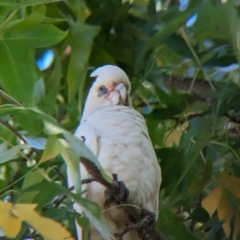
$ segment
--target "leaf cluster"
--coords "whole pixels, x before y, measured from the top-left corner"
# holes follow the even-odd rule
[[[132,83],[132,98],[134,107],[144,115],[154,147],[162,169],[163,180],[159,200],[159,215],[157,227],[167,240],[204,239],[209,240],[240,239],[240,214],[239,210],[240,186],[240,92],[239,85],[240,37],[239,0],[191,0],[187,1],[165,0],[136,0],[132,1],[110,0],[67,0],[0,0],[0,177],[0,234],[8,239],[75,239],[76,235],[74,225],[75,218],[84,229],[88,229],[89,221],[94,224],[107,240],[107,231],[101,223],[101,209],[95,204],[81,197],[82,188],[79,173],[78,163],[80,157],[88,158],[100,167],[98,161],[79,139],[75,138],[72,134],[79,122],[87,93],[92,81],[88,74],[96,67],[106,64],[116,64],[126,71]],[[76,195],[68,188],[66,181],[66,165],[75,178]],[[72,207],[73,201],[80,203],[85,210],[85,218],[74,212]]]

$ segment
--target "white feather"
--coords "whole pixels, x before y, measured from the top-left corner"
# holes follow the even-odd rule
[[[135,204],[155,213],[158,217],[158,196],[161,180],[161,171],[150,139],[148,133],[144,118],[135,110],[130,106],[119,105],[111,104],[106,106],[102,100],[98,103],[96,93],[94,96],[94,87],[98,84],[111,84],[111,82],[124,82],[126,89],[130,89],[130,83],[125,73],[117,67],[108,65],[93,72],[92,76],[98,76],[89,93],[82,120],[75,134],[78,138],[85,137],[85,143],[97,157],[102,167],[110,176],[114,173],[118,174],[118,179],[125,183],[130,192],[129,199]],[[126,212],[120,208],[113,208],[109,210],[104,207],[104,187],[95,182],[87,185],[87,193],[85,197],[98,203],[104,210],[104,214],[107,226],[112,235],[117,232],[121,231],[128,221],[128,216]],[[136,230],[132,230],[124,236],[123,240],[139,240]],[[102,240],[101,236],[92,225],[89,240]],[[81,166],[81,175],[82,179],[87,178],[88,174],[85,169]],[[82,239],[82,231],[78,229],[78,240]],[[80,206],[75,206],[76,210],[81,212]],[[112,208],[115,204],[108,206]],[[90,104],[93,99],[94,104]],[[68,176],[70,180],[72,176]],[[113,97],[120,96],[119,94]]]

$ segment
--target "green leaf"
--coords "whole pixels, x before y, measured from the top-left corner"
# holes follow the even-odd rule
[[[100,166],[97,159],[91,151],[83,142],[83,141],[78,138],[72,134],[68,132],[64,132],[63,135],[67,141],[69,145],[69,147],[75,151],[78,155],[80,157],[84,157],[93,161],[99,168]]]
[[[113,57],[106,51],[101,47],[95,44],[93,44],[90,60],[91,65],[95,66],[99,66],[107,64],[111,64],[114,65],[116,64]]]
[[[40,162],[44,162],[57,156],[61,151],[61,145],[58,140],[56,136],[50,136],[47,141],[44,151],[40,160]]]
[[[195,33],[195,38],[199,40],[199,41],[203,41],[207,38],[212,39],[230,39],[231,35],[230,34],[230,24],[232,16],[230,10],[234,8],[232,1],[227,1],[226,3],[222,4],[217,4],[212,1],[204,1],[198,13],[198,18],[196,22],[193,27],[194,35]],[[208,21],[205,20],[208,19]]]
[[[188,94],[184,93],[182,93],[174,89],[172,89],[167,93],[161,89],[157,87],[156,91],[158,95],[159,99],[161,103],[161,107],[157,107],[153,110],[152,114],[155,118],[164,120],[172,117],[176,115],[181,113],[192,101],[192,97]]]
[[[174,192],[179,186],[183,181],[185,179],[189,180],[187,181],[191,180],[187,178],[187,175],[190,171],[196,161],[196,160],[200,153],[210,140],[210,136],[208,132],[206,131],[207,132],[202,132],[196,142],[186,142],[186,139],[184,139],[184,135],[181,139],[180,146],[185,143],[188,147],[186,150],[184,158],[185,159],[184,168],[181,172],[181,176],[179,177],[177,182],[173,188],[170,194],[171,197]],[[185,183],[185,187],[187,188],[187,186]]]
[[[87,240],[89,233],[90,230],[89,221],[84,215],[80,216],[78,215],[80,214],[76,214],[75,218],[78,224],[84,229],[84,233],[87,233],[85,234],[84,235],[84,239],[82,240]]]
[[[60,18],[56,18],[44,17],[44,18],[43,22],[48,23],[56,23],[65,22],[66,20],[67,19]],[[61,1],[63,0],[58,0]]]
[[[167,148],[157,149],[156,152],[157,156],[161,159],[162,179],[161,189],[163,189],[170,184],[176,181],[181,175],[182,168],[182,164],[181,162],[183,157],[183,153],[182,152],[179,148],[173,147],[171,148]]]
[[[187,58],[193,58],[193,56],[186,43],[182,38],[177,35],[174,35],[167,38],[167,39],[163,41],[165,45],[172,49],[175,52],[181,56]]]
[[[85,1],[83,0],[72,0],[68,2],[68,5],[72,12],[72,13],[77,20],[77,21],[82,22],[84,22],[87,16],[88,16],[88,15],[87,11],[88,12]]]
[[[30,134],[35,135],[39,133],[43,130],[45,124],[49,123],[54,124],[57,126],[56,120],[49,116],[39,110],[32,108],[18,107],[13,105],[7,104],[9,105],[4,105],[0,106],[0,116],[13,115],[16,122],[18,122],[22,128],[26,130]]]
[[[230,29],[231,38],[234,51],[238,60],[238,65],[240,62],[240,32],[239,27],[238,27],[240,22],[239,15],[239,3],[237,4],[236,2],[237,7],[234,6],[233,1],[228,1],[228,10],[226,18],[229,19],[230,25],[229,29]]]
[[[202,5],[203,1],[199,0],[194,0],[196,1],[190,1],[189,4],[188,8],[184,11],[180,12],[179,10],[171,11],[167,12],[167,14],[162,14],[162,16],[158,21],[157,25],[155,27],[158,31],[145,42],[143,46],[136,62],[135,69],[136,72],[139,72],[143,67],[146,63],[146,57],[148,52],[153,49],[159,46],[166,38],[170,36],[178,29],[183,26],[188,19],[189,18],[196,12],[201,5]]]
[[[16,135],[6,126],[1,123],[0,126],[0,132],[1,140],[2,140],[9,143],[9,144],[13,144],[14,145],[18,144],[16,140]]]
[[[201,175],[201,179],[197,179],[194,181],[193,181],[191,185],[190,185],[188,190],[190,195],[193,196],[197,195],[203,188],[210,179],[212,175],[212,165],[211,161],[207,159],[204,167],[203,172]]]
[[[44,124],[41,118],[33,112],[29,112],[25,111],[26,112],[16,114],[15,118],[16,122],[18,122],[23,129],[27,130],[30,135],[36,135],[42,131],[44,127]]]
[[[107,176],[103,170],[98,160],[94,154],[91,151],[81,140],[70,133],[68,132],[64,132],[63,135],[67,141],[69,146],[78,156],[79,157],[84,157],[88,159],[94,163],[102,173],[106,180],[111,181],[110,177]]]
[[[82,100],[84,84],[85,79],[88,65],[88,61],[90,56],[94,38],[95,38],[99,31],[99,27],[91,26],[79,22],[77,23],[70,23],[70,37],[71,55],[67,75],[68,91],[69,103],[74,99],[77,92],[79,92],[79,98],[80,100],[79,107],[81,110],[82,104]]]
[[[209,219],[209,215],[205,209],[201,207],[197,207],[196,210],[195,208],[191,215],[191,218],[195,221],[199,222],[203,222],[203,223],[208,221]]]
[[[44,18],[46,8],[42,6],[33,13],[22,20],[18,21],[12,26],[6,29],[0,29],[0,66],[1,64],[0,73],[0,83],[6,92],[8,92],[11,96],[28,105],[34,105],[34,87],[38,78],[35,68],[34,60],[32,52],[32,49],[50,46],[59,42],[68,34],[59,30],[51,24],[41,24]]]
[[[74,237],[75,229],[75,213],[70,210],[73,210],[66,206],[59,208],[44,208],[41,213],[41,215],[62,223],[62,225],[66,226],[69,231],[71,232],[73,237]],[[73,239],[77,239],[77,237],[76,237]],[[85,233],[85,228],[84,231]]]
[[[160,208],[159,211],[160,213],[159,218],[157,224],[158,225],[160,230],[166,238],[167,239],[183,239],[194,240],[196,239],[192,233],[188,230],[187,229],[180,219],[179,219],[167,208],[160,204]],[[174,227],[174,232],[173,229],[173,225]]]
[[[20,115],[25,115],[25,119],[30,116],[33,116],[33,119],[37,119],[37,132],[40,131],[39,127],[42,126],[47,134],[52,135],[58,134],[64,132],[65,130],[57,123],[56,119],[55,119],[36,108],[31,108],[19,107],[9,104],[4,105],[0,106],[0,116],[4,116],[10,114],[12,114],[16,116]],[[20,124],[22,123],[26,130],[28,130],[31,132],[32,129],[35,133],[34,124],[34,122],[29,125],[23,123],[20,120]],[[43,123],[43,126],[39,121],[40,119]]]
[[[60,146],[60,153],[64,160],[67,166],[67,174],[70,175],[73,180],[73,184],[75,188],[75,192],[80,195],[82,191],[81,183],[80,170],[79,168],[80,160],[79,156],[76,153],[71,147],[71,145],[64,140],[66,139],[59,139],[58,142]]]
[[[28,188],[29,187],[41,182],[45,179],[44,178],[43,176],[38,169],[31,172],[30,170],[25,176],[22,188],[23,190]],[[39,191],[39,189],[35,188],[31,190],[33,191],[23,192],[20,196],[17,201],[19,203],[27,203],[31,202],[38,193]]]
[[[60,57],[56,52],[55,55],[55,62],[53,71],[52,71],[50,76],[46,79],[45,84],[46,92],[45,96],[41,101],[39,104],[41,108],[45,113],[49,114],[53,114],[55,108],[57,96],[59,89],[60,82],[61,76],[61,72],[62,68],[61,67]]]
[[[236,56],[232,55],[227,55],[219,57],[218,54],[215,54],[214,56],[209,59],[205,62],[204,61],[203,66],[210,67],[223,67],[228,66],[237,62],[237,60]]]
[[[26,0],[22,1],[16,0],[0,0],[0,5],[5,6],[11,6],[18,7],[16,6],[21,7],[32,6],[37,5],[50,3],[64,1],[62,0]]]
[[[31,202],[34,203],[38,204],[37,209],[39,210],[52,200],[58,195],[62,193],[61,189],[58,188],[57,184],[45,180],[24,189],[22,192],[23,195],[30,192],[36,192],[36,195],[35,193]]]
[[[9,149],[7,149],[7,145],[8,144],[4,143],[0,145],[1,146],[0,159],[0,164],[2,164],[14,159],[18,158],[20,155],[21,151],[25,149],[29,149],[29,147],[27,145],[23,144],[15,146]]]

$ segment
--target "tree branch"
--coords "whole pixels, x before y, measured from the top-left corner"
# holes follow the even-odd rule
[[[183,77],[164,75],[166,74],[162,75],[162,80],[165,86],[165,87],[169,88],[173,87],[177,89],[185,92],[189,92],[193,79],[191,78]],[[193,85],[191,89],[191,93],[198,98],[202,99],[208,102],[211,102],[211,98],[209,96],[209,92],[211,92],[213,91],[211,87],[208,82],[202,79],[195,79],[194,85]],[[217,88],[217,86],[213,84],[215,88],[216,90]],[[155,82],[159,81],[159,79],[157,80],[156,78]]]

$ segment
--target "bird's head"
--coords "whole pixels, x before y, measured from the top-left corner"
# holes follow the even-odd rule
[[[104,65],[106,66],[100,67],[93,71],[90,77],[95,77],[96,79],[91,88],[89,92],[85,106],[85,110],[91,108],[102,106],[113,105],[122,105],[131,106],[130,92],[131,88],[130,82],[127,75],[123,70],[116,66],[110,65]]]

